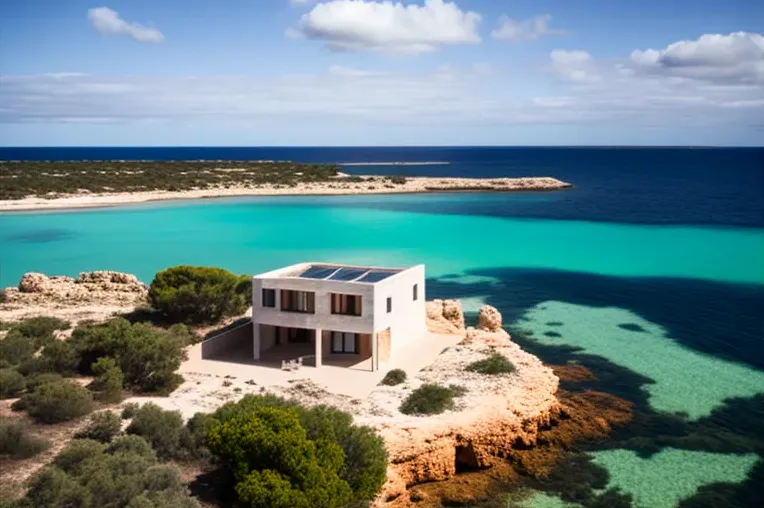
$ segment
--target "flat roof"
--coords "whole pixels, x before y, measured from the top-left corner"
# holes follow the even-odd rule
[[[405,270],[406,269],[357,266],[337,264],[317,263],[300,266],[297,270],[278,275],[281,277],[289,277],[319,280],[328,280],[348,282],[356,282],[373,284]]]

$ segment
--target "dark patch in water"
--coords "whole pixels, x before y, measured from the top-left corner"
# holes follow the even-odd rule
[[[20,233],[7,237],[7,240],[11,242],[24,243],[47,243],[65,240],[75,237],[70,231],[59,229],[42,229],[44,230],[39,230]]]
[[[552,331],[548,331],[544,333],[545,336],[550,337],[557,338],[562,336],[560,333]]]
[[[633,323],[623,323],[618,325],[619,328],[629,331],[645,333],[646,331],[644,328],[637,324]]]
[[[552,326],[556,327],[563,326],[563,323],[558,321],[553,321],[551,322],[547,322],[546,325],[548,326]]]

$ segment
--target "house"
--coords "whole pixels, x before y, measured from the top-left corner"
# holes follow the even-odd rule
[[[368,365],[369,370],[378,371],[381,363],[389,361],[401,349],[422,337],[426,328],[425,299],[425,266],[421,265],[403,269],[318,263],[301,263],[254,276],[252,287],[253,308],[252,315],[253,351],[255,361],[278,351],[282,358],[310,358],[310,363],[318,367],[325,365]]]

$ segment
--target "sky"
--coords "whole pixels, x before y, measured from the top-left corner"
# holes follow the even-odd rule
[[[80,0],[0,0],[0,146],[327,146],[426,145],[764,145],[764,2],[757,0],[513,0],[403,0],[399,2],[361,0],[106,0],[104,4]]]

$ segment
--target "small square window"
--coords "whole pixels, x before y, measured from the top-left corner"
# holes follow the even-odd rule
[[[392,299],[393,298],[389,297],[387,299],[387,313],[391,313],[392,309]]]
[[[275,308],[275,289],[268,289],[262,288],[262,307],[268,307]]]
[[[413,299],[414,301],[418,300],[418,284],[415,284],[413,287]]]

